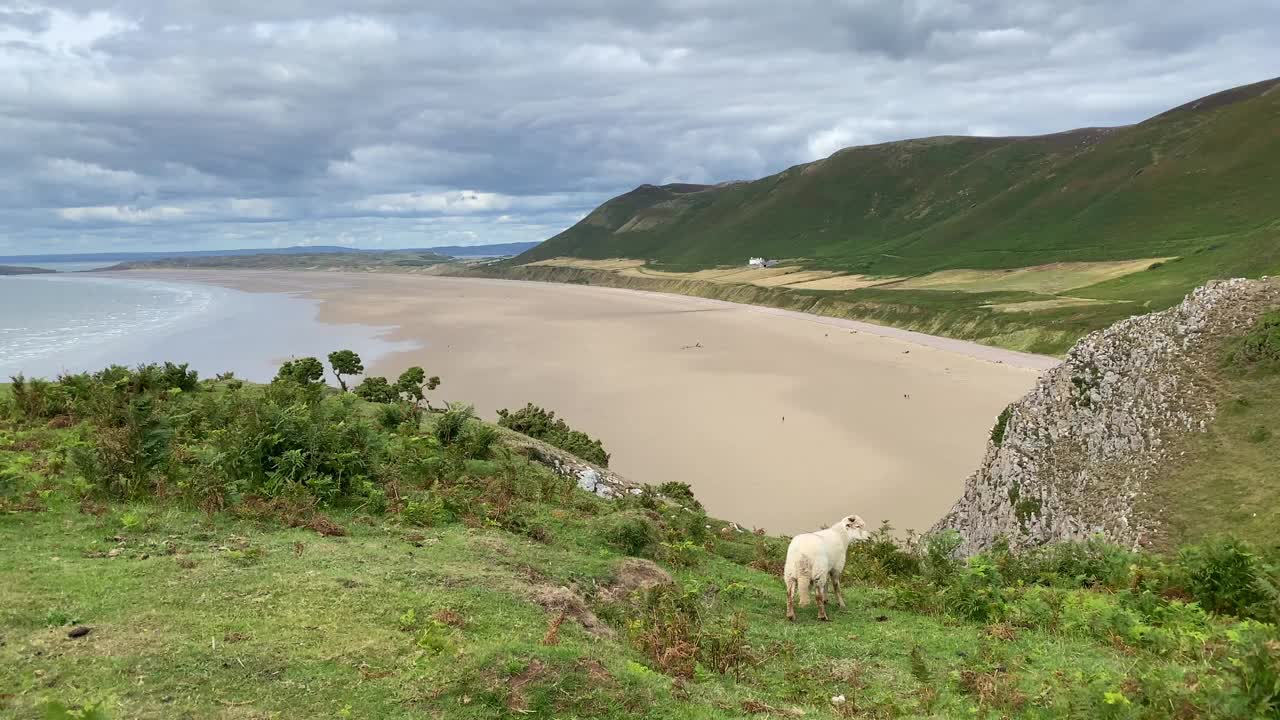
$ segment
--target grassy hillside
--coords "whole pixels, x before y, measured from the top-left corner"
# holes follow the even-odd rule
[[[1056,264],[1143,260],[1153,269],[1082,285],[1053,283],[1023,300],[1043,304],[1018,307],[1028,325],[1046,330],[1045,338],[1018,336],[1023,348],[1060,353],[1066,346],[1053,336],[1069,318],[1090,330],[1107,325],[1118,316],[1167,306],[1207,279],[1280,273],[1280,208],[1273,189],[1280,183],[1280,135],[1273,131],[1280,112],[1280,78],[1219,93],[1129,127],[1081,129],[1049,136],[1000,138],[940,137],[852,148],[759,180],[712,186],[644,186],[604,204],[581,222],[515,259],[517,266],[565,258],[645,260],[654,269],[681,271],[743,265],[749,256],[781,258],[788,267],[879,278],[881,286],[786,286],[782,291],[820,292],[861,308],[850,316],[874,318],[878,306],[902,304],[935,316],[932,305],[961,305],[964,317],[945,325],[1002,324],[989,306],[1007,301],[997,295],[1003,270]],[[954,269],[986,270],[991,283],[930,290],[910,299],[893,293],[913,285],[901,279]],[[1010,341],[997,333],[974,338],[1007,346]],[[1055,312],[1065,304],[1078,304],[1070,313]],[[1067,344],[1078,335],[1067,326]]]
[[[1280,473],[1276,472],[1280,461],[1280,308],[1273,308],[1252,327],[1215,350],[1216,382],[1211,395],[1217,414],[1204,433],[1189,434],[1176,448],[1177,461],[1164,473],[1148,502],[1150,511],[1164,523],[1166,536],[1174,538],[1202,537],[1218,533],[1230,533],[1264,542],[1275,542],[1275,532],[1280,523]]]
[[[117,370],[0,392],[0,716],[125,718],[868,717],[1256,718],[1280,716],[1279,555],[1225,539],[1171,556],[1135,555],[1096,541],[1017,556],[998,551],[960,563],[950,558],[951,536],[903,547],[884,532],[851,550],[845,585],[850,606],[819,624],[811,607],[787,624],[779,574],[785,542],[708,518],[686,486],[666,485],[610,501],[585,492],[537,462],[538,452],[512,453],[499,430],[456,409],[424,416],[403,401],[372,402],[319,387],[301,363],[269,386],[243,385],[230,378],[201,382],[181,367]]]
[[[804,259],[806,264],[890,275],[918,274],[945,268],[1011,268],[1054,262],[1181,256],[1280,220],[1274,193],[1280,161],[1280,136],[1273,132],[1280,107],[1279,78],[1214,96],[1125,128],[1077,130],[1050,136],[1011,138],[942,137],[844,149],[828,158],[755,181],[713,186],[644,186],[606,203],[580,223],[517,258],[521,263],[557,257],[638,258],[674,265],[740,264],[750,255]]]

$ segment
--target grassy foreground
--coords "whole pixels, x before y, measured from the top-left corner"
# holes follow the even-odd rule
[[[902,547],[885,532],[851,550],[846,589],[850,607],[819,624],[811,607],[787,624],[779,572],[785,542],[708,518],[686,487],[670,484],[612,501],[593,496],[531,459],[505,450],[499,432],[455,409],[422,417],[400,404],[367,402],[286,376],[263,388],[226,379],[199,382],[176,367],[74,377],[0,402],[0,716],[151,718],[836,717],[1280,717],[1277,553],[1224,539],[1163,556],[1132,554],[1096,541],[1019,556],[998,552],[961,562],[950,558],[948,536]]]

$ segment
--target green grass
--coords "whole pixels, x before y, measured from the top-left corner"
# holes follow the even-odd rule
[[[764,556],[778,563],[781,541],[728,530],[714,519],[704,543],[683,543],[678,564],[663,564],[706,616],[713,635],[736,614],[745,622],[744,645],[729,647],[747,659],[725,675],[699,664],[688,679],[666,675],[631,639],[637,600],[605,600],[623,556],[599,536],[600,520],[616,517],[616,504],[575,490],[555,501],[525,504],[525,521],[546,528],[541,542],[491,526],[452,522],[421,528],[396,515],[337,508],[329,514],[349,535],[330,537],[232,513],[204,513],[174,501],[124,502],[83,494],[83,484],[58,464],[78,431],[5,426],[0,436],[0,466],[15,480],[0,519],[0,717],[30,717],[51,701],[73,706],[101,703],[111,718],[400,718],[589,717],[711,718],[804,713],[804,717],[1104,717],[1165,717],[1163,706],[1208,709],[1224,683],[1215,658],[1236,626],[1232,619],[1197,620],[1178,650],[1144,641],[1139,628],[1108,630],[1108,617],[1122,611],[1119,597],[1103,590],[1007,589],[1014,613],[996,625],[915,607],[926,588],[883,575],[891,564],[856,555],[846,580],[849,609],[832,608],[832,623],[817,623],[813,608],[801,609],[799,623],[785,622],[783,588],[776,575],[750,566]],[[595,637],[571,618],[560,624],[553,645],[545,640],[558,615],[534,601],[541,590],[571,586],[609,627],[609,637]],[[1047,597],[1062,606],[1062,620],[1033,619]],[[664,527],[689,512],[658,501]],[[73,624],[92,628],[82,639],[66,636]],[[644,516],[648,500],[627,501]],[[1184,632],[1172,624],[1145,632]]]
[[[1280,527],[1280,454],[1280,371],[1275,367],[1244,368],[1226,363],[1218,378],[1213,399],[1219,412],[1203,434],[1193,434],[1184,440],[1176,466],[1156,478],[1155,492],[1150,500],[1153,510],[1166,524],[1171,537],[1184,538],[1229,533],[1265,544],[1277,544],[1276,528]]]

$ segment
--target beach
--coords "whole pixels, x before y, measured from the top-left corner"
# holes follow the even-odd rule
[[[965,477],[978,466],[995,416],[1009,403],[1027,392],[1052,359],[853,322],[688,297],[584,286],[395,274],[219,271],[134,271],[115,275],[212,284],[253,293],[290,293],[318,301],[321,323],[391,328],[383,338],[415,349],[384,354],[368,369],[391,376],[414,364],[444,381],[431,400],[471,402],[480,416],[493,421],[497,409],[522,407],[528,401],[555,411],[574,427],[601,439],[612,456],[611,468],[630,480],[655,484],[667,481],[688,482],[712,515],[782,534],[810,530],[855,512],[874,524],[886,519],[899,529],[927,529],[959,496]]]

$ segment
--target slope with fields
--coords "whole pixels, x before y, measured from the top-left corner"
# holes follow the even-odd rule
[[[759,180],[710,186],[643,186],[604,204],[584,220],[515,259],[505,272],[532,279],[552,279],[553,271],[530,264],[573,265],[575,260],[624,258],[653,272],[683,272],[744,265],[749,256],[778,258],[796,270],[827,271],[818,284],[786,284],[765,303],[790,295],[830,294],[851,307],[849,316],[901,325],[906,317],[950,316],[936,331],[1028,350],[1061,352],[1082,334],[1139,311],[1169,307],[1191,288],[1215,278],[1280,272],[1280,133],[1280,78],[1211,95],[1132,126],[1085,129],[1038,137],[940,137],[851,148]],[[1009,285],[1005,276],[1010,269],[1044,267],[1040,283]],[[1008,306],[1018,301],[1034,302],[1019,319],[997,318],[990,305]],[[1098,303],[1045,305],[1063,293]],[[579,268],[581,281],[619,283]],[[946,273],[964,270],[969,281],[957,286]],[[849,287],[834,282],[831,277],[856,276]]]

